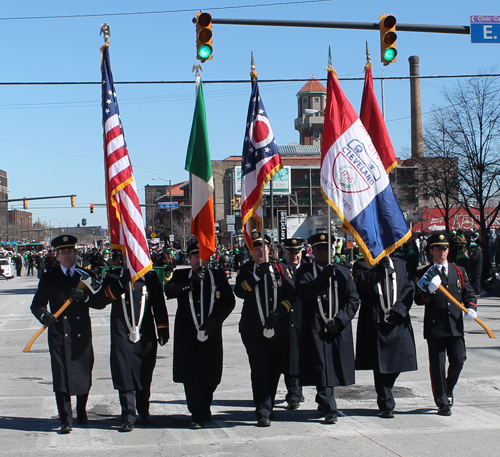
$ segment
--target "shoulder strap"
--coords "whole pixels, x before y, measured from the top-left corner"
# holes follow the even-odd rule
[[[460,280],[462,288],[463,290],[465,282],[464,277],[460,269],[454,263],[453,265],[456,270]]]

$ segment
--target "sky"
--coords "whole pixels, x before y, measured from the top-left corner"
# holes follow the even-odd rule
[[[99,34],[103,22],[109,23],[111,65],[115,83],[129,81],[189,81],[182,84],[115,84],[127,143],[141,202],[144,198],[144,187],[170,181],[174,183],[189,179],[184,167],[194,108],[195,94],[193,65],[197,63],[194,14],[200,10],[211,12],[214,18],[309,20],[318,21],[379,22],[379,14],[395,14],[399,24],[469,25],[471,15],[499,14],[497,2],[479,0],[468,2],[422,0],[418,2],[358,0],[298,1],[290,0],[118,1],[98,1],[72,2],[55,0],[3,2],[0,11],[0,83],[39,82],[100,82],[100,48],[104,40]],[[332,53],[332,63],[341,81],[341,86],[355,109],[359,112],[363,81],[342,81],[342,78],[363,78],[366,41],[372,56],[374,77],[403,77],[409,74],[408,57],[420,56],[420,76],[477,74],[497,68],[500,44],[471,44],[469,35],[398,32],[398,61],[384,68],[379,57],[379,31],[359,30],[242,26],[213,24],[213,59],[202,65],[210,147],[212,161],[241,154],[250,92],[250,57],[253,52],[259,79],[325,79],[329,45]],[[73,226],[86,218],[89,225],[108,226],[105,205],[104,160],[100,85],[0,85],[0,169],[8,172],[9,199],[76,194],[77,207],[71,209],[70,198],[29,202],[28,210],[33,213],[33,219],[57,227]],[[305,82],[260,83],[260,90],[278,145],[299,142],[299,133],[293,128],[297,113],[297,94]],[[398,158],[407,158],[410,145],[410,93],[408,80],[386,80],[385,85],[386,122]],[[432,108],[443,104],[442,91],[457,84],[458,78],[421,80],[423,123],[429,122]],[[249,80],[245,83],[207,84],[218,80]],[[9,209],[22,209],[22,202],[12,202]],[[375,88],[380,103],[380,82],[375,80]],[[95,204],[95,214],[90,214],[89,203]]]

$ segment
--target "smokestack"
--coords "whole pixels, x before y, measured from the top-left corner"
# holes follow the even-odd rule
[[[412,56],[408,58],[410,66],[410,86],[411,108],[411,146],[412,158],[423,158],[424,154],[423,141],[422,116],[421,111],[421,98],[419,74],[419,56]]]

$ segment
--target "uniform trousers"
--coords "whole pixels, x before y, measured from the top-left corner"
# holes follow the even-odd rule
[[[286,362],[289,343],[289,335],[277,336],[268,339],[263,336],[257,336],[241,334],[242,341],[245,346],[249,361],[251,372],[251,380],[254,404],[256,408],[255,411],[257,418],[265,417],[270,418],[274,404],[278,383]]]
[[[121,407],[121,417],[122,423],[131,422],[133,425],[136,421],[136,409],[141,418],[146,419],[149,417],[149,410],[150,388],[137,391],[131,391],[119,390],[119,399]]]
[[[68,393],[64,392],[55,392],[55,396],[60,420],[62,425],[67,423],[71,424],[73,423],[73,419],[71,403],[71,397]],[[77,395],[77,403],[76,405],[77,419],[83,419],[87,417],[86,410],[86,406],[88,398],[88,393],[86,394]]]
[[[400,373],[381,373],[377,367],[373,372],[374,376],[375,389],[377,394],[377,403],[380,411],[390,411],[394,410],[395,406],[395,400],[392,392],[395,382],[398,377]]]
[[[286,373],[284,377],[285,384],[287,388],[287,393],[285,398],[287,402],[299,402],[303,400],[303,394],[302,387],[299,382],[299,376],[292,376]]]
[[[327,414],[331,412],[337,412],[337,406],[334,394],[334,387],[330,386],[316,386],[317,392],[315,399],[316,403],[318,403],[318,410],[324,414]]]
[[[217,386],[203,386],[196,384],[184,384],[184,388],[186,396],[187,405],[188,409],[192,415],[193,422],[202,423],[211,420],[211,412],[210,408],[213,400],[213,395]]]
[[[429,354],[430,372],[434,399],[437,406],[445,406],[449,404],[448,397],[452,396],[454,388],[458,381],[459,376],[466,359],[466,353],[465,340],[463,336],[452,336],[441,338],[428,338],[427,341]],[[446,375],[446,357],[448,357],[449,367]]]

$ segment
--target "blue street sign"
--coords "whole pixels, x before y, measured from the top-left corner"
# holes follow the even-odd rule
[[[158,209],[177,209],[178,207],[178,202],[159,202],[158,205]]]
[[[500,43],[500,15],[495,16],[493,15],[489,16],[485,15],[477,15],[473,16],[470,16],[470,29],[471,43]]]

